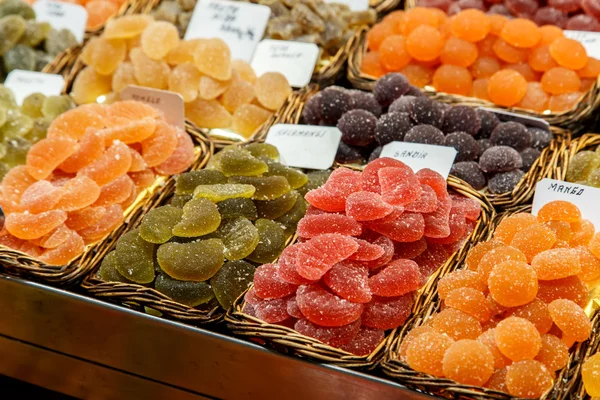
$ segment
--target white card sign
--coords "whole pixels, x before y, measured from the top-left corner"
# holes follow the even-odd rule
[[[333,165],[342,134],[339,129],[335,127],[283,124],[277,124],[270,128],[265,142],[274,145],[279,150],[281,162],[285,165],[301,168],[315,169],[324,170],[328,169]]]
[[[543,206],[551,201],[562,200],[575,204],[581,211],[583,218],[590,220],[594,225],[597,231],[600,230],[600,213],[598,213],[598,203],[600,199],[600,189],[588,186],[551,179],[544,179],[537,183],[532,206],[532,214],[536,215]]]
[[[369,0],[326,0],[327,3],[345,4],[346,5],[353,11],[360,11],[367,10],[369,7]]]
[[[447,179],[457,153],[456,149],[452,147],[395,141],[384,145],[380,157],[389,157],[401,161],[410,167],[416,172],[422,169],[428,168],[437,172]]]
[[[170,124],[175,125],[185,130],[185,114],[183,97],[178,93],[133,85],[130,85],[121,91],[120,96],[122,100],[134,100],[146,103],[163,112],[166,120]]]
[[[265,39],[257,46],[255,54],[251,64],[258,77],[266,72],[280,72],[286,77],[291,86],[296,87],[301,87],[305,86],[310,82],[314,68],[319,57],[320,50],[316,44],[300,42]]]
[[[254,53],[255,48],[263,36],[269,19],[271,10],[268,6],[242,2],[221,0],[199,0],[194,10],[184,38],[188,39],[205,38],[219,38],[226,42],[230,49],[232,58],[244,60],[250,62]]]
[[[579,41],[583,46],[585,48],[588,55],[595,58],[600,58],[600,33],[596,32],[579,31],[569,30],[564,30],[563,32],[565,37]]]
[[[37,1],[33,4],[33,8],[36,14],[36,22],[48,22],[53,28],[58,30],[63,29],[67,29],[71,31],[79,43],[83,42],[88,16],[87,10],[83,7],[77,4],[54,1]]]
[[[21,104],[26,97],[34,93],[40,93],[46,96],[61,95],[65,82],[62,75],[20,70],[13,70],[8,75],[4,83],[4,85],[13,91],[15,95],[17,103]]]

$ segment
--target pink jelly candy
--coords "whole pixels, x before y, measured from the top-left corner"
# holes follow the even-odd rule
[[[452,200],[452,209],[457,209],[461,211],[465,216],[468,220],[475,221],[479,218],[481,211],[481,205],[476,201],[472,199],[452,193],[451,192],[450,196]]]
[[[359,264],[345,261],[337,264],[325,274],[324,279],[325,284],[334,292],[345,299],[354,303],[368,303],[371,299],[371,292],[369,286],[368,270]]]
[[[372,353],[385,338],[385,331],[380,329],[376,329],[364,327],[361,327],[354,339],[340,348],[350,353],[360,356],[364,356]]]
[[[296,264],[297,272],[303,277],[310,280],[318,280],[330,269],[336,264],[346,259],[357,251],[359,247],[358,243],[352,238],[337,234],[324,234],[311,239],[304,243],[300,244],[301,247],[298,253]]]
[[[347,325],[336,327],[324,327],[313,323],[306,319],[300,319],[295,324],[294,329],[300,333],[306,336],[312,337],[319,340],[324,343],[328,344],[333,347],[340,347],[352,341],[358,333],[361,325],[359,320],[358,320]]]
[[[309,321],[322,326],[340,326],[352,323],[360,318],[364,308],[363,304],[353,303],[346,300],[326,290],[318,284],[312,284],[299,287],[296,294],[297,304],[302,313]]]
[[[421,184],[429,185],[435,192],[439,200],[440,198],[448,196],[446,180],[438,173],[430,169],[422,169],[417,172],[416,176]]]
[[[434,238],[430,237],[429,239],[431,243],[449,244],[453,243],[461,239],[465,234],[467,230],[467,226],[465,217],[461,210],[457,210],[456,208],[452,208],[449,215],[448,226],[450,230],[449,235],[443,238]]]
[[[378,193],[381,193],[381,190],[378,172],[380,169],[388,167],[403,168],[412,171],[408,166],[400,161],[390,158],[385,157],[376,159],[368,163],[364,169],[362,175],[362,190]]]
[[[404,167],[401,168],[389,167],[379,169],[378,173],[381,190],[381,196],[384,201],[392,205],[405,205],[413,202],[420,198],[421,188],[417,178],[412,170]]]
[[[300,246],[298,245],[293,245],[288,247],[283,250],[278,261],[279,267],[277,272],[278,276],[282,281],[287,282],[291,284],[298,285],[312,282],[312,280],[309,280],[303,277],[297,272],[296,265],[297,256]]]
[[[244,297],[244,300],[249,304],[255,305],[256,304],[260,303],[263,299],[260,298],[256,296],[254,288],[253,287],[247,291]]]
[[[332,193],[344,198],[344,201],[351,194],[361,190],[361,172],[352,170],[348,168],[338,168],[332,172],[324,186]]]
[[[437,210],[429,214],[422,214],[424,219],[424,236],[434,238],[446,238],[450,233],[449,219],[452,203],[450,198],[446,193],[446,196],[439,200],[438,206]]]
[[[385,254],[385,250],[381,247],[375,244],[369,243],[368,241],[360,239],[354,239],[359,245],[358,250],[352,255],[347,259],[358,261],[370,261],[377,260]]]
[[[392,259],[394,255],[394,242],[386,236],[381,235],[371,242],[380,247],[384,249],[384,254],[379,258],[375,260],[362,262],[362,265],[370,269],[375,269],[387,265]]]
[[[312,238],[324,234],[339,234],[349,236],[359,236],[362,232],[362,227],[357,221],[352,218],[342,214],[322,214],[318,215],[306,216],[298,222],[297,232],[298,236],[305,238]]]
[[[418,265],[414,261],[401,259],[394,261],[375,275],[369,278],[369,287],[374,295],[386,297],[395,297],[403,295],[418,289],[421,285],[421,276]]]
[[[424,237],[418,240],[411,242],[394,242],[394,254],[393,259],[414,259],[426,251],[427,247],[427,242]]]
[[[345,211],[345,199],[336,195],[336,194],[331,192],[323,186],[322,187],[312,190],[306,193],[305,199],[309,204],[318,209],[331,212]]]
[[[283,298],[292,294],[295,293],[298,286],[287,282],[279,278],[278,272],[279,266],[275,264],[264,264],[256,269],[254,276],[254,291],[257,297],[267,300]]]
[[[268,323],[278,323],[286,320],[290,317],[287,312],[287,298],[281,298],[279,299],[267,300],[263,300],[255,304],[249,303],[253,306],[256,317]]]
[[[397,219],[390,221],[379,221],[381,220],[367,222],[366,225],[372,230],[387,236],[391,239],[398,242],[413,242],[420,239],[424,234],[426,225],[425,224],[424,216],[419,213],[404,212]]]
[[[362,324],[367,327],[386,330],[395,328],[404,324],[404,323],[409,316],[414,302],[412,293],[399,297],[374,297],[371,302],[365,305],[362,315]]]
[[[346,215],[353,218],[357,221],[369,221],[382,218],[390,214],[395,208],[382,200],[381,196],[377,193],[366,191],[359,191],[351,194],[346,201]]]
[[[421,190],[420,197],[414,201],[405,205],[405,211],[414,212],[425,213],[429,213],[433,212],[437,209],[438,205],[437,196],[435,192],[429,185],[421,184]]]
[[[295,296],[291,296],[288,300],[286,306],[287,312],[291,317],[301,319],[299,318],[304,318],[304,317],[299,308]]]
[[[419,265],[420,271],[424,281],[434,272],[442,265],[445,263],[449,255],[444,246],[444,245],[433,243],[427,242],[427,250],[413,260]]]

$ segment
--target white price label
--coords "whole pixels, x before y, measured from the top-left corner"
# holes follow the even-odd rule
[[[263,5],[233,1],[219,0],[200,0],[194,10],[185,35],[184,39],[209,38],[219,38],[226,42],[230,49],[232,58],[244,60],[250,62],[254,53],[255,48],[263,36],[270,16],[270,8]]]
[[[54,1],[37,1],[33,4],[33,8],[36,14],[36,22],[48,22],[53,28],[58,30],[63,29],[67,29],[71,31],[79,43],[83,42],[88,16],[87,10],[83,7],[77,4]]]
[[[583,46],[585,48],[588,55],[597,59],[600,58],[600,33],[596,32],[579,31],[569,30],[564,30],[563,32],[565,37],[579,41]]]
[[[384,145],[380,157],[389,157],[401,161],[413,169],[414,172],[427,168],[437,172],[447,179],[457,153],[456,149],[452,147],[395,141]]]
[[[172,92],[133,85],[130,85],[121,91],[120,96],[122,100],[134,100],[146,103],[163,112],[166,120],[168,123],[179,127],[185,130],[185,114],[183,97],[180,94]]]
[[[65,83],[63,76],[61,75],[21,70],[13,70],[8,75],[4,83],[4,85],[13,91],[15,95],[18,104],[22,104],[23,100],[28,96],[34,93],[40,93],[46,96],[59,95],[61,94]]]
[[[265,142],[274,145],[279,150],[281,162],[285,165],[301,168],[315,169],[324,170],[329,168],[333,165],[342,134],[338,128],[306,125],[278,124],[270,128]]]
[[[529,127],[535,127],[550,131],[550,125],[546,120],[539,118],[510,112],[502,110],[494,109],[483,107],[478,108],[495,114],[501,121],[505,122],[510,121],[514,122],[518,122],[525,125]]]
[[[369,7],[369,0],[326,0],[327,3],[331,3],[344,4],[348,6],[352,11],[360,11],[367,10]]]
[[[306,85],[310,82],[314,68],[318,60],[320,51],[316,44],[300,42],[265,39],[258,45],[253,59],[251,64],[255,72],[259,76],[266,72],[280,72],[286,77],[291,86],[296,87],[302,87]]]
[[[532,206],[532,214],[536,215],[543,206],[548,203],[557,200],[563,200],[575,204],[580,210],[583,218],[590,220],[594,224],[596,231],[600,230],[600,213],[598,213],[598,202],[600,199],[600,189],[588,186],[551,179],[544,179],[537,183]]]

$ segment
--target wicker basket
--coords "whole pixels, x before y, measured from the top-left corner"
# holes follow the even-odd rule
[[[136,200],[124,213],[124,222],[105,238],[86,247],[85,252],[66,265],[55,266],[46,264],[24,253],[0,246],[0,271],[8,275],[19,276],[51,284],[65,286],[75,283],[95,268],[120,236],[129,229],[131,225],[136,223],[141,217],[153,204],[156,197],[161,195],[163,191],[161,187],[165,182],[165,177],[158,177],[153,185],[139,194]],[[214,150],[213,144],[201,131],[191,124],[186,124],[186,131],[190,134],[195,146],[195,159],[192,168],[200,168],[207,163]],[[172,179],[168,178],[167,184]]]
[[[281,352],[307,358],[326,363],[348,368],[372,369],[381,361],[396,335],[396,329],[388,334],[383,342],[370,354],[366,356],[357,356],[323,343],[316,339],[301,334],[290,328],[267,323],[244,313],[243,310],[245,303],[243,296],[240,296],[228,311],[225,317],[228,326],[235,334],[245,338],[257,340]],[[482,209],[481,216],[474,230],[463,247],[451,256],[429,279],[426,285],[420,289],[413,307],[413,312],[418,313],[430,296],[432,286],[440,274],[444,274],[446,270],[453,269],[455,264],[460,263],[466,256],[470,245],[488,237],[489,233],[489,228],[496,214],[493,207],[482,194],[476,191],[464,182],[454,177],[448,177],[448,187],[456,192],[479,202]]]
[[[383,372],[394,380],[409,388],[423,393],[448,399],[506,400],[515,398],[506,393],[474,386],[461,384],[449,379],[435,377],[415,371],[405,363],[398,360],[400,346],[407,333],[412,329],[423,324],[426,319],[441,310],[442,302],[437,295],[437,289],[433,286],[428,301],[422,308],[396,335],[381,365]],[[582,398],[573,396],[572,388],[576,386],[583,352],[591,344],[589,342],[578,343],[576,348],[571,352],[567,366],[559,372],[552,389],[543,396],[540,400],[557,400],[578,399]],[[515,207],[504,212],[496,217],[488,235],[490,239],[495,227],[505,218],[518,212],[531,212],[531,205]],[[453,264],[453,266],[445,271],[447,273],[457,269],[463,262]],[[592,336],[592,341],[598,342],[600,338]],[[596,322],[596,328],[600,330],[600,325]]]
[[[500,107],[490,102],[476,98],[437,92],[431,88],[427,88],[423,91],[433,99],[446,103],[466,105],[477,107],[495,108],[543,119],[553,126],[560,127],[579,134],[591,119],[596,118],[593,113],[600,105],[600,82],[598,79],[572,110],[559,113],[544,112],[540,113],[515,107],[509,108]],[[361,71],[362,58],[367,49],[367,28],[361,28],[349,44],[348,69],[347,78],[355,88],[371,91],[377,78],[366,74]]]
[[[549,178],[561,180],[565,178],[566,170],[561,166],[566,165],[565,157],[567,157],[568,149],[571,142],[571,134],[565,130],[560,128],[550,127],[553,134],[553,139],[549,145],[543,150],[540,156],[534,163],[530,169],[511,192],[499,194],[493,194],[488,192],[484,192],[491,204],[500,209],[504,209],[517,206],[526,203],[532,199],[537,181],[545,178]],[[294,124],[301,123],[303,108],[307,100],[318,91],[318,85],[310,85],[300,91],[295,102],[289,105],[294,110],[286,111],[283,119],[277,122],[283,123]],[[600,143],[600,135],[599,136],[598,143]]]

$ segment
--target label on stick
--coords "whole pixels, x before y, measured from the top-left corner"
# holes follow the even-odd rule
[[[42,1],[36,1],[32,6],[36,14],[36,22],[48,22],[53,28],[58,30],[63,29],[67,29],[71,31],[79,43],[82,43],[84,38],[88,16],[87,10],[83,7],[77,4],[46,0]]]
[[[232,59],[241,59],[250,63],[256,47],[263,36],[270,16],[271,11],[268,6],[242,2],[221,0],[199,0],[194,10],[185,35],[183,39],[210,38],[219,38],[226,42],[230,49]]]
[[[586,50],[588,56],[596,58],[600,58],[600,33],[596,32],[579,31],[571,30],[564,30],[563,32],[565,37],[579,41],[583,46]]]
[[[532,214],[536,215],[543,206],[548,203],[557,200],[563,200],[575,204],[580,210],[583,218],[590,220],[594,224],[596,231],[600,230],[600,213],[598,213],[598,202],[600,199],[600,189],[598,188],[546,178],[537,183],[532,206]]]
[[[338,128],[306,125],[277,124],[270,128],[265,142],[274,145],[279,150],[281,162],[285,165],[294,167],[303,168],[324,170],[328,169],[333,165],[342,134]]]
[[[13,91],[15,95],[17,103],[20,105],[26,97],[34,93],[40,93],[46,96],[61,95],[65,82],[62,75],[20,70],[13,70],[8,75],[4,83],[4,85]]]
[[[457,153],[456,149],[452,147],[395,141],[384,145],[380,157],[389,157],[401,161],[413,169],[415,173],[422,169],[428,168],[437,172],[447,179]]]
[[[134,100],[146,103],[163,112],[166,120],[170,124],[175,125],[185,130],[185,115],[183,98],[180,94],[173,92],[155,89],[134,85],[130,85],[121,91],[120,96],[122,100]]]
[[[266,72],[280,72],[286,77],[291,86],[296,87],[302,87],[307,85],[310,81],[316,64],[319,57],[320,50],[316,44],[300,42],[265,39],[257,46],[255,54],[251,64],[257,76],[259,76]]]

